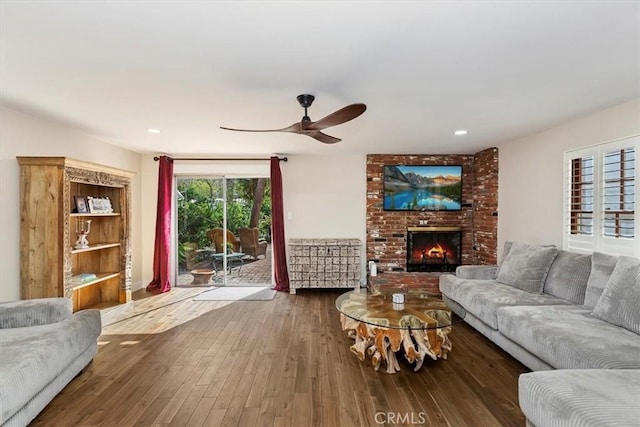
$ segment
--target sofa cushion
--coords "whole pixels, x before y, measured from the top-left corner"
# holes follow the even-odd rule
[[[544,285],[543,292],[566,300],[578,305],[583,304],[588,280],[591,270],[591,255],[581,254],[560,250],[558,254],[550,268]]]
[[[617,325],[630,330],[636,333],[640,334],[640,259],[623,256],[621,256],[618,261],[606,285],[598,302],[593,310],[593,315],[612,324]]]
[[[498,282],[518,288],[533,293],[541,293],[548,272],[558,252],[557,248],[553,247],[547,247],[536,245],[531,245],[521,242],[514,242],[499,269],[496,279]]]
[[[501,259],[499,263],[498,262],[498,267],[496,273],[496,277],[499,272],[504,262],[504,261],[509,253],[513,243],[512,241],[505,241],[503,248],[503,252],[501,255]]]
[[[46,325],[6,329],[0,329],[0,400],[1,404],[0,424],[7,420],[52,381],[73,361],[89,347],[95,344],[101,330],[101,319],[99,310],[83,310],[64,320]]]
[[[494,265],[464,265],[456,267],[455,275],[460,278],[466,279],[470,279],[491,280],[495,279],[498,267]]]
[[[591,315],[591,309],[584,306],[566,305],[557,305],[553,306],[516,306],[499,308],[497,315],[499,332],[527,350],[535,354],[542,360],[556,369],[640,369],[640,335],[603,321]]]
[[[60,298],[43,298],[0,303],[0,329],[7,329],[12,328],[43,325],[60,321],[72,316],[72,301],[68,298],[58,297]]]
[[[515,305],[569,304],[568,302],[550,295],[530,293],[514,287],[501,284],[494,280],[476,280],[462,279],[452,275],[442,275],[440,279],[440,289],[442,293],[459,304],[490,327],[494,329],[498,329],[497,309],[501,307]]]
[[[592,253],[591,272],[587,284],[584,305],[591,308],[595,307],[610,276],[617,262],[618,257],[597,252]]]
[[[589,370],[565,370],[545,371],[522,374],[519,378],[518,384],[519,404],[528,421],[536,426],[630,426],[637,425],[640,418],[640,406],[638,398],[640,394],[640,370],[607,370],[591,369]]]

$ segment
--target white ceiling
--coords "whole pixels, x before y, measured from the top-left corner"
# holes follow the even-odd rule
[[[640,96],[640,1],[428,1],[306,1],[0,1],[0,98],[5,105],[73,125],[89,134],[139,152],[243,154],[469,153],[544,129],[590,112]],[[304,114],[295,97],[304,92],[317,96],[309,114],[314,121],[350,103],[363,102],[369,107],[362,117],[325,131],[344,140],[336,145],[325,145],[303,135],[279,133],[239,133],[220,130],[219,126],[260,129],[282,128],[299,120]],[[467,136],[455,137],[452,131],[461,128],[470,130]],[[159,135],[147,134],[146,127],[162,129]]]

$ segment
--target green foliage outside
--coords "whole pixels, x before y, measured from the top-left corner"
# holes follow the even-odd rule
[[[188,243],[196,243],[199,248],[212,245],[207,237],[207,232],[213,228],[223,228],[223,198],[222,179],[191,178],[187,179],[179,178],[177,188],[179,193],[177,202],[178,240],[179,244],[178,251],[180,263],[184,261],[186,250],[184,245]],[[227,184],[227,228],[237,236],[239,227],[248,227],[250,219],[256,183],[257,179],[228,179]],[[261,239],[270,240],[271,210],[270,189],[269,180],[267,180],[258,226]]]

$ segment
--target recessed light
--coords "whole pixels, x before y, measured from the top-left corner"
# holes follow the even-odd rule
[[[469,132],[467,130],[462,129],[454,131],[454,135],[461,136],[461,135],[465,135]]]
[[[151,128],[146,128],[147,132],[151,133],[156,134],[160,133],[160,130],[159,129]]]

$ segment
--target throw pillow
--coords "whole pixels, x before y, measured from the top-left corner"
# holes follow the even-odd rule
[[[622,256],[618,260],[598,302],[593,310],[593,315],[607,322],[617,325],[634,332],[640,334],[640,284],[640,259]]]
[[[618,257],[598,252],[592,253],[591,272],[587,283],[587,287],[585,296],[584,305],[593,309],[598,302],[605,286],[611,275],[618,260]]]
[[[497,275],[496,280],[501,283],[521,289],[528,292],[537,293],[541,293],[545,279],[552,264],[557,255],[558,251],[555,247],[532,245],[520,242],[514,242],[505,258]]]
[[[584,303],[587,282],[591,272],[591,255],[587,254],[581,254],[560,250],[549,271],[544,286],[544,293],[558,297],[577,305],[580,305]]]

